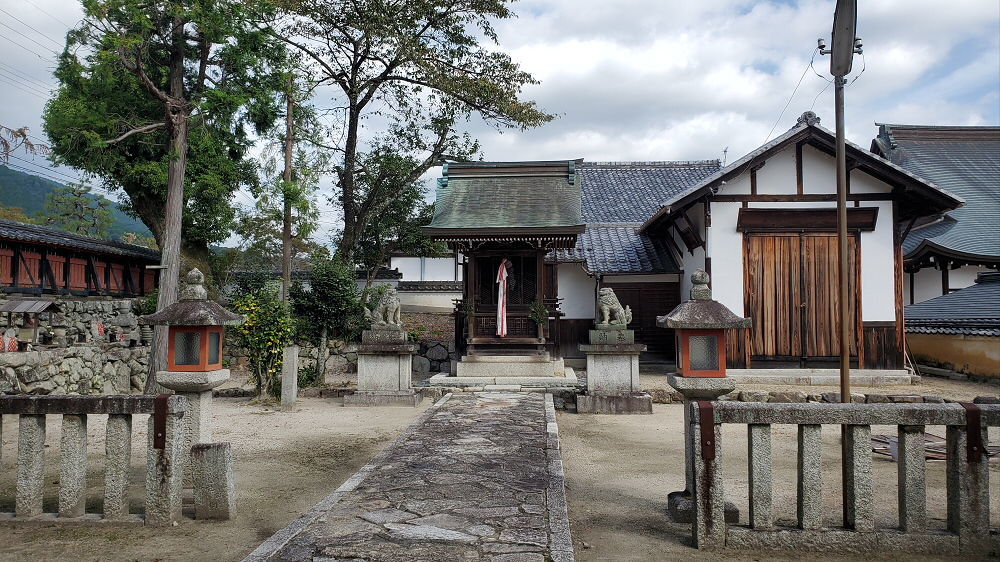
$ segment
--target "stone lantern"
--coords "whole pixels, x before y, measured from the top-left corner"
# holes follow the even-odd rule
[[[676,334],[676,367],[678,375],[686,377],[725,377],[726,367],[726,337],[725,330],[750,327],[750,319],[739,317],[722,304],[712,299],[708,273],[698,270],[691,276],[692,286],[689,300],[682,303],[666,315],[657,318],[657,326],[674,329]]]
[[[666,315],[657,317],[657,326],[676,330],[677,373],[668,375],[668,383],[684,396],[684,414],[686,490],[668,494],[668,512],[676,522],[690,522],[691,505],[690,492],[693,488],[694,436],[690,434],[690,402],[694,400],[713,400],[736,389],[735,383],[726,377],[726,329],[749,328],[751,319],[740,317],[712,298],[708,274],[700,269],[691,275],[692,287],[689,300],[683,302]],[[727,522],[734,523],[738,517],[738,511],[734,504],[726,502],[725,510]]]
[[[184,418],[187,424],[190,444],[211,442],[212,389],[230,379],[230,370],[222,368],[224,326],[244,323],[244,318],[207,299],[207,292],[204,286],[204,275],[197,269],[191,269],[186,278],[187,285],[181,290],[179,301],[153,314],[141,316],[138,321],[144,325],[164,325],[168,327],[168,357],[167,370],[156,372],[156,383],[188,398],[188,411]]]

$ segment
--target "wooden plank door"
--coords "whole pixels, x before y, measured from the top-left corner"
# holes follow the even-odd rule
[[[801,244],[799,234],[777,235],[751,235],[746,236],[746,244],[744,273],[746,308],[753,322],[750,333],[751,352],[753,356],[772,358],[800,357],[802,348],[800,335],[802,307],[801,284]]]
[[[754,320],[750,331],[751,355],[759,358],[780,359],[834,357],[839,355],[839,322],[837,280],[837,242],[835,234],[790,233],[786,234],[748,234],[745,239],[744,272],[746,313]],[[857,238],[851,235],[848,239],[849,263],[849,290],[855,337],[851,343],[851,355],[857,355],[857,303],[861,299],[858,288],[859,274]]]
[[[840,354],[840,338],[837,237],[832,234],[803,234],[802,238],[803,264],[803,278],[806,331],[807,335],[804,355],[811,357],[834,357]],[[848,271],[852,272],[848,277],[848,289],[850,309],[849,316],[852,320],[851,356],[857,356],[857,343],[859,331],[857,305],[860,301],[858,253],[859,248],[855,236],[848,236]]]
[[[678,282],[637,282],[633,283],[604,283],[604,287],[612,288],[622,305],[631,307],[633,320],[629,327],[635,331],[635,341],[647,345],[647,352],[651,354],[660,354],[670,358],[674,358],[674,331],[661,328],[656,325],[656,317],[669,312],[680,303],[680,290]]]

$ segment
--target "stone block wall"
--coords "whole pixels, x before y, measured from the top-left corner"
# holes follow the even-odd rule
[[[142,389],[147,375],[149,347],[142,344],[132,299],[113,299],[66,297],[53,297],[59,307],[58,312],[39,314],[39,328],[54,335],[48,343],[29,342],[26,351],[0,351],[0,393],[61,394],[95,395],[100,394],[122,394]],[[24,314],[0,314],[0,333],[24,326]],[[3,295],[0,303],[11,298]]]
[[[149,347],[125,347],[120,344],[77,344],[66,348],[41,346],[32,351],[0,353],[0,393],[11,394],[25,393],[36,394],[72,394],[87,395],[110,394],[126,394],[132,391],[141,391],[145,382]]]

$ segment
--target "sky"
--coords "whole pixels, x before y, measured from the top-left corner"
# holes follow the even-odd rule
[[[829,39],[834,4],[833,0],[777,1],[717,0],[522,0],[511,5],[518,18],[495,22],[499,46],[542,83],[525,88],[524,97],[535,100],[543,110],[558,115],[552,123],[526,131],[497,131],[473,119],[465,128],[480,140],[486,160],[584,159],[594,161],[690,160],[725,158],[732,162],[792,126],[803,111],[814,110],[829,129],[835,126],[828,57],[816,54],[816,38]],[[846,92],[846,138],[867,148],[877,132],[876,122],[934,125],[1000,125],[1000,2],[991,0],[863,0],[859,1],[857,34],[864,40],[864,56],[856,56]],[[78,0],[0,0],[0,125],[30,127],[32,134],[44,141],[39,118],[49,91],[55,86],[51,71],[66,30],[82,17]],[[33,161],[11,160],[13,165],[63,180],[81,177],[75,169],[51,169],[42,157]],[[322,232],[336,228],[337,211],[323,201]],[[240,192],[234,202],[248,206],[251,196]]]

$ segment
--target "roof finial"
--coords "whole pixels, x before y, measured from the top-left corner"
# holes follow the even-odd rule
[[[809,125],[818,125],[820,122],[820,118],[814,112],[810,111],[805,111],[797,120],[797,124],[800,125],[804,124]]]
[[[712,300],[712,292],[709,286],[710,276],[703,270],[699,269],[694,272],[691,277],[692,285],[690,296],[691,300]]]
[[[204,274],[198,269],[194,268],[187,274],[186,279],[187,284],[180,292],[180,301],[202,301],[207,300],[207,292],[203,285],[205,280]]]

